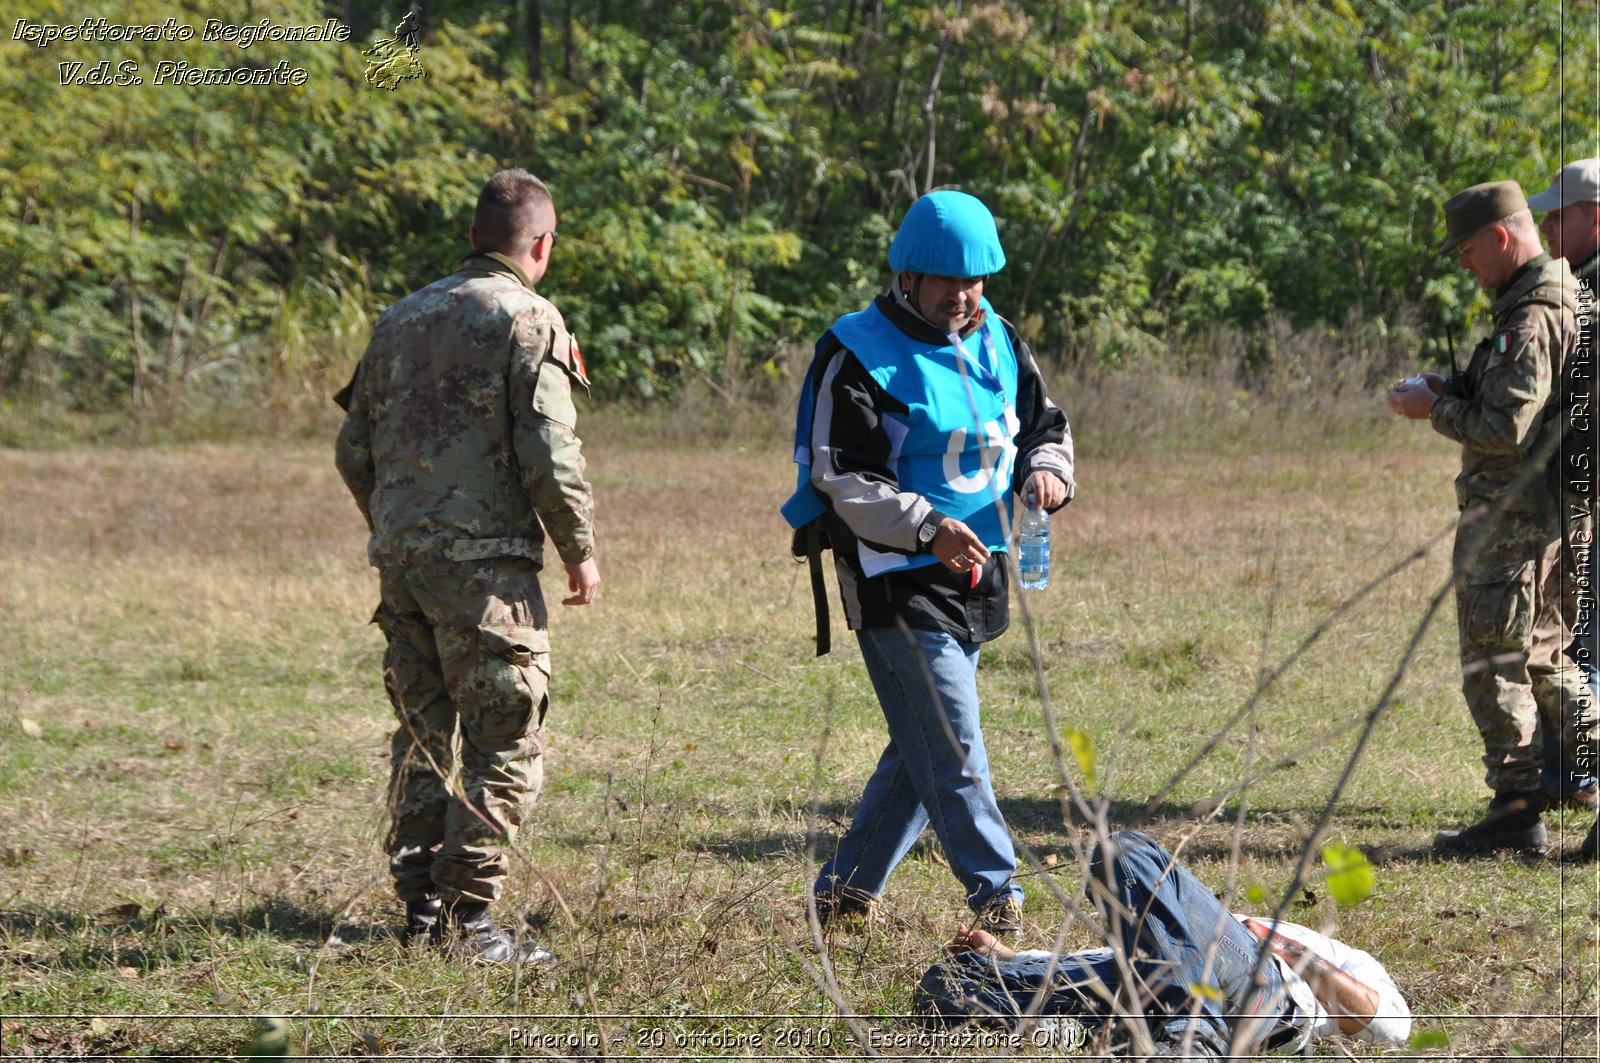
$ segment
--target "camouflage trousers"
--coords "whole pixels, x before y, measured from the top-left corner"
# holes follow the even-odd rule
[[[1516,511],[1496,513],[1491,505],[1474,501],[1464,508],[1458,523],[1454,551],[1455,585],[1464,696],[1484,744],[1485,784],[1497,793],[1536,791],[1540,788],[1543,735],[1559,736],[1561,747],[1577,770],[1590,771],[1596,738],[1596,707],[1581,670],[1563,651],[1570,643],[1577,603],[1576,588],[1564,561],[1560,532],[1553,521]]]
[[[542,784],[543,723],[547,705],[549,646],[546,615],[535,562],[518,557],[382,569],[381,604],[374,618],[387,637],[384,680],[399,723],[391,741],[390,828],[386,846],[398,896],[407,902],[431,898],[494,901],[509,867],[505,849],[512,843]]]

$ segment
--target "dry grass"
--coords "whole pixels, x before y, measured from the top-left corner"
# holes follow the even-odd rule
[[[0,1005],[5,1021],[5,1050],[227,1054],[248,1036],[247,1021],[192,1016],[292,1014],[312,1054],[596,1055],[596,1046],[537,1037],[590,1030],[610,1053],[714,1058],[734,1054],[690,1036],[729,1027],[755,1055],[817,1055],[823,1034],[841,1055],[863,1054],[822,986],[824,959],[846,1007],[886,1030],[961,915],[958,886],[931,850],[909,860],[890,882],[884,923],[831,936],[819,954],[802,914],[814,835],[831,845],[882,745],[882,724],[850,640],[821,662],[809,657],[809,589],[775,510],[792,476],[783,445],[753,423],[744,439],[709,445],[693,428],[604,421],[591,434],[605,589],[592,609],[553,609],[555,666],[549,775],[505,910],[527,912],[565,960],[549,979],[456,968],[396,946],[380,851],[386,710],[362,526],[321,445],[0,453],[0,816],[9,824],[0,854]],[[1097,461],[1092,426],[1134,406],[1132,395],[1084,394],[1082,496],[1058,522],[1052,588],[1028,602],[1057,719],[1092,736],[1112,820],[1128,823],[1284,655],[1375,571],[1403,556],[1450,519],[1451,454],[1421,433],[1373,425],[1331,441],[1279,412],[1213,454],[1168,442]],[[1372,901],[1341,911],[1318,885],[1288,913],[1377,951],[1456,1058],[1556,1050],[1593,1055],[1594,1030],[1549,1016],[1594,1014],[1596,874],[1551,863],[1434,864],[1423,853],[1433,830],[1474,816],[1482,798],[1474,736],[1457,691],[1449,626],[1432,630],[1333,819],[1332,836],[1370,852],[1381,883]],[[1442,546],[1357,605],[1165,801],[1150,826],[1220,891],[1239,841],[1236,885],[1281,893],[1353,742],[1446,564]],[[986,653],[980,680],[998,792],[1019,837],[1060,870],[1025,879],[1035,939],[1090,943],[1046,887],[1076,895],[1081,825],[1065,823],[1021,621]],[[1272,767],[1244,793],[1246,830],[1234,832],[1242,776]],[[1588,826],[1574,818],[1560,833],[1572,845]],[[1193,816],[1225,795],[1219,816]]]

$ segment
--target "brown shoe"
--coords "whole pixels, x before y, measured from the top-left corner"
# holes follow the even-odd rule
[[[1008,893],[1002,897],[992,900],[976,911],[975,928],[985,930],[997,937],[1011,936],[1020,933],[1022,929],[1022,905],[1016,894]]]
[[[814,896],[817,917],[821,926],[827,927],[843,921],[867,919],[873,914],[876,898],[871,894],[846,886],[838,886],[832,889],[817,892]]]

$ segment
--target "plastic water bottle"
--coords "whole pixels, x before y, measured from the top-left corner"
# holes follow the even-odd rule
[[[1036,505],[1030,497],[1018,527],[1018,563],[1022,587],[1031,590],[1043,589],[1048,586],[1050,570],[1050,530],[1048,513]]]

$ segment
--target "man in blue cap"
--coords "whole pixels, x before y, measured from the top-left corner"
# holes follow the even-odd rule
[[[840,318],[819,340],[796,431],[800,485],[784,511],[795,527],[819,527],[832,545],[841,598],[888,724],[890,738],[837,852],[822,868],[812,891],[819,920],[868,912],[892,870],[930,823],[982,929],[1007,934],[1020,930],[1022,891],[1014,880],[1016,857],[1008,829],[995,801],[979,718],[976,673],[980,645],[1001,635],[1008,625],[1008,569],[1003,557],[1018,493],[1050,511],[1063,506],[1073,495],[1073,451],[1066,416],[1050,399],[1030,350],[983,297],[985,281],[1006,263],[993,217],[981,201],[964,193],[944,189],[914,202],[889,248],[893,282],[867,309]]]

